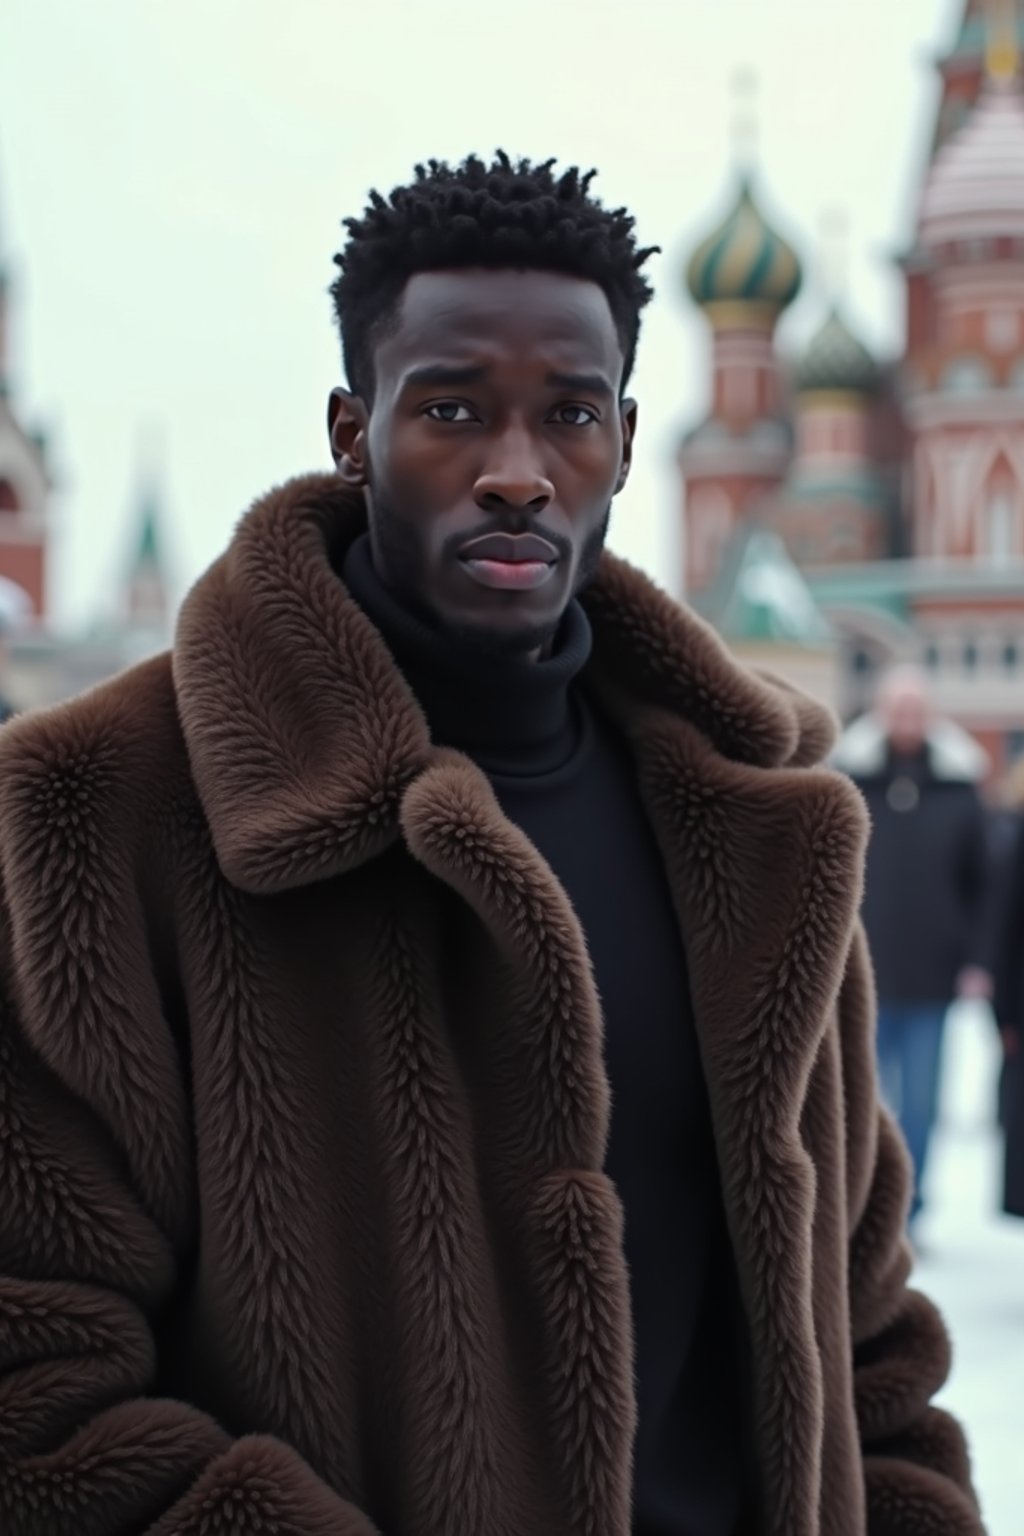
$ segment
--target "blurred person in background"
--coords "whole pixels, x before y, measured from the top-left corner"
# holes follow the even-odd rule
[[[587,173],[498,158],[429,165],[350,222],[334,294],[348,382],[329,397],[332,473],[302,476],[264,495],[184,603],[173,649],[70,704],[19,719],[0,735],[0,856],[5,904],[0,952],[0,1526],[4,1536],[256,1536],[918,1536],[981,1532],[960,1427],[930,1400],[948,1373],[949,1343],[935,1308],[911,1289],[902,1215],[910,1172],[894,1124],[878,1103],[869,966],[856,911],[867,819],[852,786],[820,765],[833,737],[829,716],[809,699],[745,671],[704,624],[603,548],[612,502],[628,477],[638,409],[627,389],[648,287],[629,214],[595,200]]]
[[[1004,1061],[1001,1089],[1001,1117],[1005,1140],[1004,1210],[1009,1214],[1024,1218],[1024,758],[1009,776],[1003,798],[1006,833],[1006,854],[1002,864],[996,925],[997,938],[993,1008],[1002,1038]]]
[[[867,801],[872,823],[866,870],[863,915],[875,971],[878,1000],[878,1051],[882,1092],[897,1115],[914,1164],[914,1191],[909,1219],[914,1223],[922,1210],[929,1145],[937,1113],[945,1018],[954,999],[983,999],[991,995],[989,913],[990,863],[985,811],[978,787],[987,767],[987,757],[967,733],[934,713],[925,676],[912,666],[893,668],[881,681],[874,710],[848,727],[832,760],[855,781]]]

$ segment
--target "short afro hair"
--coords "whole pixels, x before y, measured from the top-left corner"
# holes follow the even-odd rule
[[[608,210],[588,190],[596,172],[581,173],[577,166],[556,174],[554,159],[535,165],[525,158],[514,162],[500,149],[490,165],[471,155],[456,167],[438,159],[415,168],[415,180],[385,196],[373,190],[363,217],[345,219],[349,242],[334,259],[341,272],[331,287],[349,387],[369,402],[374,395],[373,348],[394,317],[400,294],[411,275],[423,271],[473,267],[533,269],[559,272],[596,281],[605,292],[624,349],[623,387],[633,368],[642,311],[653,291],[639,269],[660,247],[636,248],[633,217],[623,208]]]

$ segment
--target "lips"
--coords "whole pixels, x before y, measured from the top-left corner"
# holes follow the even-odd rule
[[[534,533],[513,534],[496,532],[481,536],[466,543],[459,549],[459,558],[465,561],[481,560],[494,561],[503,564],[538,563],[548,565],[554,564],[558,559],[558,551],[549,541]]]
[[[558,551],[549,541],[534,533],[517,534],[491,533],[468,541],[459,551],[459,558],[467,574],[480,585],[496,590],[513,591],[531,591],[543,585],[552,575],[559,558]]]

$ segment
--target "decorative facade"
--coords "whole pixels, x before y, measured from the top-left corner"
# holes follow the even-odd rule
[[[0,252],[0,576],[24,595],[23,612],[18,615],[40,622],[47,611],[47,548],[49,528],[48,513],[52,481],[43,432],[26,426],[15,409],[10,350],[10,324],[11,276]]]
[[[716,545],[707,538],[707,507],[733,505],[734,480],[693,467],[691,446],[716,420],[717,400],[706,423],[685,439],[681,453],[688,548],[696,548],[688,585],[692,600],[726,631],[725,615],[735,610],[729,585],[744,542],[767,529],[779,536],[831,630],[839,665],[836,704],[847,716],[865,707],[879,670],[890,661],[917,660],[931,672],[938,704],[983,742],[998,773],[1024,751],[1024,99],[1018,62],[1024,35],[1024,0],[967,1],[955,46],[939,63],[943,91],[908,248],[900,263],[906,286],[906,336],[902,355],[883,366],[871,357],[840,307],[833,307],[801,358],[772,360],[779,387],[772,422],[774,441],[789,444],[771,483],[765,480],[730,519],[728,538]]]
[[[65,634],[55,625],[49,588],[49,558],[53,529],[52,500],[54,486],[45,436],[27,425],[14,397],[10,340],[11,278],[0,252],[0,666],[0,700],[18,710],[55,702],[94,684],[132,662],[163,647],[168,642],[171,620],[167,573],[160,545],[158,499],[153,484],[140,496],[136,516],[138,542],[113,599],[111,616],[80,634]]]

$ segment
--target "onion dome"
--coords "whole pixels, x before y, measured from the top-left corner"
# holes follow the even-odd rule
[[[954,240],[1024,235],[1024,98],[1015,79],[988,78],[967,122],[940,148],[927,179],[920,208],[919,234],[922,244],[933,247]]]
[[[992,27],[991,0],[969,0],[962,19],[957,40],[944,62],[956,63],[984,60],[992,44]],[[1018,47],[1024,52],[1024,12],[1020,0],[1010,0],[1009,9],[1016,17],[1010,21],[1009,31],[1015,30]]]
[[[850,329],[834,307],[807,347],[796,368],[795,380],[798,393],[825,392],[839,392],[871,394],[879,382],[878,366],[869,351]]]
[[[754,200],[749,180],[744,177],[736,204],[723,223],[702,242],[692,256],[687,269],[687,288],[700,306],[724,302],[736,302],[768,305],[780,312],[795,298],[801,283],[800,263],[794,249],[768,224]]]

